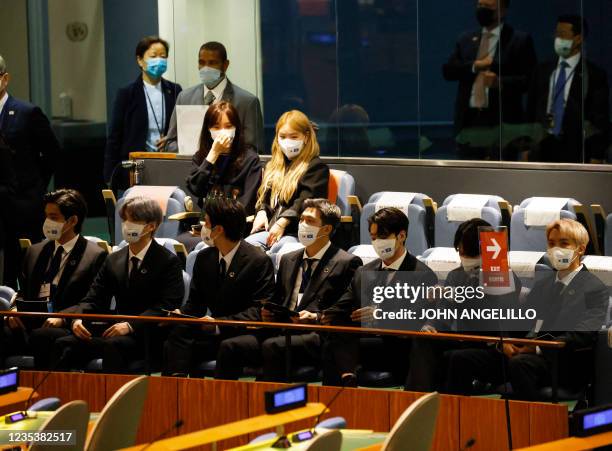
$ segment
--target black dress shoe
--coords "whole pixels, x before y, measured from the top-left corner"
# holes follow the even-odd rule
[[[343,388],[344,387],[354,387],[354,388],[358,387],[358,383],[356,375],[353,373],[349,373],[344,375],[343,375],[341,379]]]

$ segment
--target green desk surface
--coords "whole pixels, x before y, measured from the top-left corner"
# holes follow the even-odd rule
[[[341,451],[350,451],[376,444],[381,443],[385,440],[387,433],[382,433],[346,429],[341,431],[343,436]],[[253,445],[248,445],[233,449],[232,451],[277,451],[277,449],[270,446],[277,440],[273,439]],[[296,451],[305,450],[311,442],[307,441],[299,443],[292,444],[291,450]]]

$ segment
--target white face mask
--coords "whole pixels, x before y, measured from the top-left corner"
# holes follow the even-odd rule
[[[547,253],[548,257],[555,270],[564,270],[568,268],[571,264],[579,255],[574,249],[566,248],[555,247],[547,249]]]
[[[57,222],[47,218],[43,225],[43,233],[45,237],[49,240],[57,240],[61,238],[65,222]]]
[[[474,270],[480,267],[481,267],[481,259],[482,258],[478,257],[473,258],[460,256],[461,264],[464,270],[467,272]]]
[[[279,138],[278,142],[281,149],[285,155],[289,160],[292,160],[298,156],[303,148],[304,144],[304,140],[280,139]]]
[[[564,58],[568,58],[572,51],[574,45],[574,41],[570,39],[564,39],[557,37],[554,44],[555,50],[558,56]]]
[[[215,246],[213,238],[211,237],[212,231],[213,230],[207,227],[207,226],[203,224],[202,226],[201,233],[201,237],[204,243],[210,247],[214,247]]]
[[[298,230],[298,238],[300,243],[306,247],[311,245],[319,238],[318,234],[321,228],[314,226],[308,224],[304,222],[300,222]]]
[[[203,84],[209,89],[213,89],[223,80],[224,74],[218,69],[206,66],[203,66],[199,71],[200,78]]]
[[[228,128],[230,129],[209,130],[212,138],[213,140],[214,141],[221,137],[226,136],[231,139],[235,138],[235,133],[236,129],[234,128]]]
[[[134,243],[138,241],[143,235],[143,231],[145,226],[144,224],[138,224],[128,221],[124,221],[122,225],[122,231],[123,239],[128,243]]]
[[[390,238],[386,239],[377,239],[372,242],[375,251],[378,256],[383,260],[387,260],[391,258],[395,254],[395,250],[397,239],[395,238]]]

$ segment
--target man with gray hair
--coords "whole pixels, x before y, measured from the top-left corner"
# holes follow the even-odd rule
[[[13,224],[6,238],[5,265],[5,284],[16,287],[17,272],[19,265],[19,255],[18,238],[28,238],[34,242],[42,240],[42,225],[44,221],[44,210],[43,197],[55,168],[60,148],[57,140],[52,130],[48,119],[39,107],[15,98],[7,92],[11,77],[4,59],[0,55],[0,139],[12,152],[12,163],[15,174],[15,189],[11,196]]]
[[[178,308],[182,302],[184,291],[181,265],[177,257],[155,241],[153,237],[163,218],[162,210],[156,201],[142,197],[127,198],[119,212],[122,222],[122,235],[128,245],[110,255],[105,262],[85,298],[77,306],[64,311],[68,313],[104,314],[111,313],[122,315],[151,316],[168,316],[165,312]],[[126,371],[129,363],[143,358],[145,341],[145,322],[115,322],[103,324],[78,319],[71,324],[72,335],[58,339],[55,343],[55,360],[65,368],[86,364],[91,359],[103,357],[103,371],[112,372]],[[161,337],[154,336],[161,328],[151,328],[151,338],[161,346]],[[154,356],[162,353],[154,351]],[[112,307],[113,296],[116,301]]]

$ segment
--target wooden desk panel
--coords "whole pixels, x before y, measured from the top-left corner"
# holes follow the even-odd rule
[[[437,451],[441,451],[456,450],[460,449],[460,440],[459,405],[461,397],[449,395],[440,395],[440,407],[434,437],[434,445],[432,450]],[[390,425],[391,427],[408,407],[425,393],[403,392],[399,392],[390,394]]]
[[[181,430],[182,434],[209,428],[244,419],[249,418],[248,401],[248,384],[231,381],[220,381],[205,379],[188,379],[176,378],[178,386],[178,417],[185,422]],[[228,440],[219,443],[219,450],[236,447],[247,443],[247,437]],[[197,448],[204,450],[211,450],[210,446]]]
[[[505,402],[500,400],[472,397],[460,397],[460,447],[464,446],[471,439],[475,439],[475,444],[469,451],[505,450],[508,448],[505,406]],[[512,429],[513,447],[527,446],[529,442],[529,403],[510,401],[510,416]]]
[[[25,386],[19,386],[17,391],[10,392],[2,395],[0,395],[0,416],[3,415],[14,412],[18,410],[22,410],[26,407],[25,404],[28,399],[32,393],[33,389]],[[37,398],[37,393],[32,396],[33,400]],[[22,382],[20,379],[20,385]]]
[[[107,399],[106,394],[106,375],[101,374],[56,372],[49,375],[46,381],[41,385],[37,391],[41,399],[48,397],[56,397],[60,398],[62,404],[75,400],[82,400],[88,403],[89,409],[92,413],[101,411],[105,404]],[[34,386],[45,376],[46,372],[32,372],[33,377],[32,382]]]
[[[530,439],[529,443],[533,445],[561,439],[567,437],[569,433],[567,406],[561,405],[557,405],[538,403],[532,403],[529,405],[530,411]]]
[[[351,429],[370,429],[376,431],[389,431],[390,427],[389,408],[389,399],[392,392],[385,390],[368,390],[352,388],[346,388],[330,408],[330,413],[324,416],[324,418],[331,416],[343,416],[347,421],[347,427]],[[338,391],[339,387],[327,387],[321,386],[319,389],[319,402],[327,405]]]

